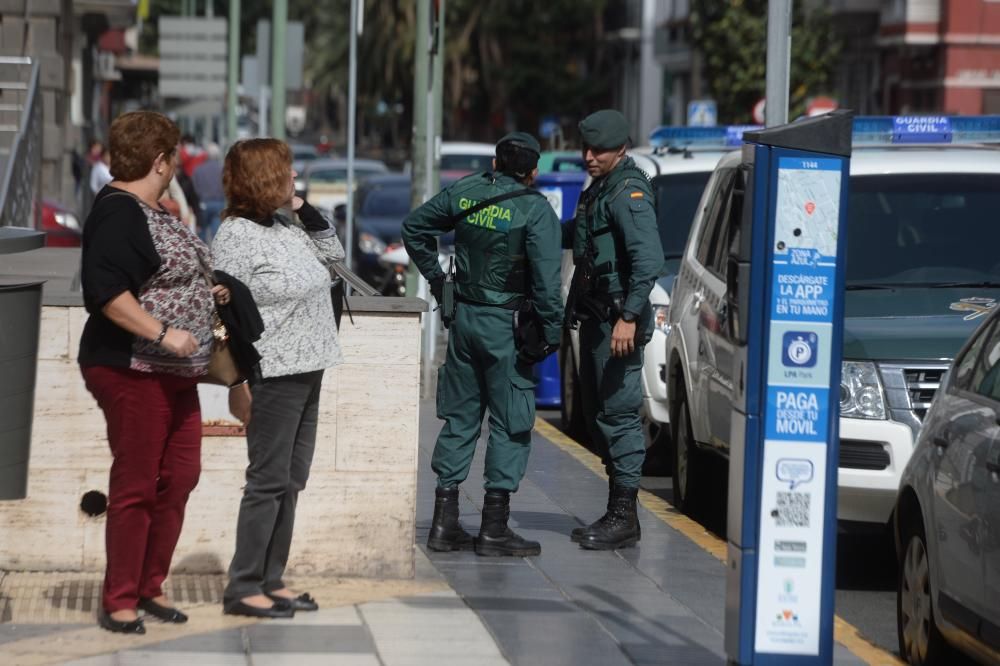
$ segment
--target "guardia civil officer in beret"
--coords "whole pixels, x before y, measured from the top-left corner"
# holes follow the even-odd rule
[[[535,414],[532,366],[558,347],[564,317],[560,294],[561,225],[545,197],[530,187],[536,177],[540,146],[530,134],[514,131],[497,143],[494,171],[470,175],[454,183],[410,214],[403,223],[402,237],[407,251],[429,283],[449,330],[447,356],[438,378],[437,413],[445,422],[433,451],[432,467],[438,478],[433,519],[427,545],[435,551],[473,550],[480,555],[526,556],[540,554],[540,543],[523,539],[508,527],[510,495],[516,491],[525,472]],[[467,478],[486,409],[490,414],[485,466],[485,494],[480,531],[476,542],[459,524],[458,486]],[[438,259],[437,236],[455,230],[456,279],[447,283]],[[454,286],[456,303],[452,311],[449,288]]]
[[[608,512],[593,524],[573,530],[572,539],[587,549],[603,550],[634,546],[641,536],[637,515],[637,493],[646,450],[639,412],[642,398],[641,377],[644,346],[652,336],[653,324],[649,294],[663,267],[663,254],[657,228],[652,190],[646,176],[625,153],[629,142],[629,126],[623,115],[615,110],[601,110],[585,118],[579,125],[586,168],[593,181],[581,196],[575,220],[564,228],[564,245],[573,248],[575,271],[566,314],[568,326],[579,326],[581,399],[589,430],[598,447],[609,476]]]

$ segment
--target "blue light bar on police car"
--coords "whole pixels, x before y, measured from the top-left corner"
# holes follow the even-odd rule
[[[852,144],[857,145],[914,144],[953,144],[1000,143],[1000,116],[858,116],[853,121]]]
[[[745,131],[752,131],[762,128],[756,125],[734,125],[732,126],[714,126],[706,127],[684,126],[661,126],[652,131],[650,137],[650,143],[654,148],[721,147],[736,147],[742,143],[742,136]]]

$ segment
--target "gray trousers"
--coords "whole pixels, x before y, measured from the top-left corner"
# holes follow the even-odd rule
[[[251,419],[247,427],[249,464],[238,518],[235,553],[229,569],[229,583],[224,594],[224,603],[231,603],[246,597],[285,588],[282,578],[289,556],[298,493],[305,488],[314,452],[317,428],[319,396],[323,370],[262,380],[252,387]]]

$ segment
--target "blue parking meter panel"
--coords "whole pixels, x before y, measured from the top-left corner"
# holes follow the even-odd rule
[[[729,528],[730,579],[728,584],[726,643],[730,658],[740,664],[825,664],[832,663],[840,368],[842,343],[844,246],[851,132],[849,112],[747,134],[743,160],[750,173],[749,239],[741,260],[748,265],[749,286],[744,284],[747,319],[745,346],[741,359],[746,390],[733,404],[734,450],[732,456],[730,507],[739,520]]]

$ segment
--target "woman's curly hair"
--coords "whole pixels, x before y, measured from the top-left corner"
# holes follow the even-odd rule
[[[135,111],[120,115],[112,123],[109,130],[108,148],[110,157],[110,171],[114,179],[123,182],[131,182],[139,180],[149,174],[157,157],[162,154],[168,159],[173,159],[180,135],[177,125],[164,115],[151,111]]]
[[[292,154],[287,144],[280,140],[268,138],[257,138],[239,141],[230,148],[225,159],[223,171],[223,187],[227,202],[226,208],[222,213],[222,217],[241,217],[262,222],[289,201]]]

